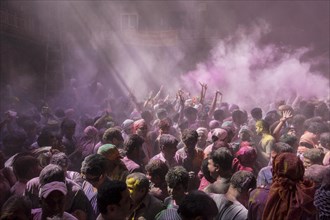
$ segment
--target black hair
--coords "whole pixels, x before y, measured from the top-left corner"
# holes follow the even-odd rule
[[[238,110],[234,110],[232,113],[232,118],[233,122],[237,123],[240,122],[238,123],[243,123],[245,120],[246,119],[245,114],[242,110],[236,109]]]
[[[145,112],[144,110],[141,114],[141,118],[145,120],[147,122],[148,122],[153,119],[153,116],[151,112],[147,110]]]
[[[301,129],[304,127],[304,123],[306,119],[307,118],[303,115],[301,114],[297,114],[293,116],[292,120],[292,124],[295,128],[300,130]]]
[[[215,202],[209,195],[204,192],[195,190],[197,191],[193,191],[186,196],[185,197],[179,207],[177,212],[178,212],[183,219],[193,219],[197,217],[201,217],[201,219],[205,220],[212,219],[218,214],[218,210],[217,206]]]
[[[175,148],[178,144],[178,140],[172,135],[168,134],[162,134],[159,139],[159,145],[162,151],[165,147],[166,148],[169,146],[175,146]]]
[[[286,143],[282,142],[278,142],[276,143],[271,146],[271,150],[277,153],[277,154],[286,152],[290,153],[294,153],[294,150],[292,146]]]
[[[149,162],[146,166],[145,168],[147,172],[148,172],[150,176],[159,176],[161,180],[165,180],[165,177],[169,169],[165,162],[159,159],[155,159],[150,161]]]
[[[15,175],[19,178],[25,179],[29,179],[31,177],[27,176],[29,175],[29,170],[39,165],[39,160],[36,158],[32,156],[26,155],[28,156],[22,156],[14,160],[13,164],[13,168]]]
[[[13,195],[4,203],[1,209],[1,213],[0,220],[14,219],[12,218],[15,213],[21,210],[22,210],[27,217],[31,217],[31,213],[32,205],[30,200],[25,196],[17,195]]]
[[[302,108],[302,112],[303,114],[306,118],[310,118],[314,117],[314,115],[315,105],[312,103],[306,103],[306,105]]]
[[[54,164],[50,164],[45,167],[44,167],[40,173],[39,178],[40,185],[44,185],[51,182],[57,181],[61,182],[65,182],[65,175],[64,170],[59,166]]]
[[[323,132],[320,136],[320,143],[322,146],[323,147],[327,148],[329,151],[330,149],[329,150],[330,146],[330,132]]]
[[[285,134],[281,136],[279,140],[279,141],[287,144],[291,146],[292,147],[294,147],[296,143],[297,145],[298,141],[297,137],[292,135],[286,134]]]
[[[103,156],[98,154],[94,154],[86,157],[82,163],[81,169],[81,173],[86,174],[88,174],[94,176],[99,176],[105,173],[107,169],[107,159]]]
[[[62,122],[60,127],[62,131],[67,128],[75,127],[76,126],[76,122],[75,121],[71,119],[65,118]]]
[[[56,117],[60,118],[64,118],[65,116],[65,111],[61,108],[56,108],[54,114]]]
[[[234,173],[230,180],[230,185],[234,188],[238,190],[238,192],[242,193],[243,192],[247,192],[251,189],[257,188],[256,187],[256,179],[252,173],[248,171],[244,171],[242,170],[240,171],[236,171],[238,172]]]
[[[26,139],[26,135],[24,132],[18,131],[14,131],[16,132],[6,134],[3,138],[2,143],[3,147],[3,151],[5,154],[5,155],[9,157],[17,153],[21,152],[24,145],[24,143]]]
[[[159,119],[163,119],[167,117],[167,110],[163,108],[159,109],[158,109],[156,113],[157,118]]]
[[[308,126],[306,130],[309,132],[316,134],[320,134],[328,131],[327,127],[324,123],[318,122],[311,122]]]
[[[218,109],[214,111],[213,116],[215,120],[222,121],[225,119],[225,114],[224,110],[220,109]]]
[[[132,134],[130,135],[129,135],[128,139],[125,143],[124,145],[125,145],[126,154],[128,154],[128,155],[132,153],[136,148],[142,148],[143,142],[144,144],[144,139],[140,136],[136,134]]]
[[[202,171],[204,178],[205,176],[205,179],[211,183],[212,183],[216,180],[212,177],[211,178],[210,172],[208,168],[208,160],[207,158],[202,161],[201,169],[201,173]]]
[[[268,125],[268,127],[275,122],[279,120],[280,120],[280,115],[276,112],[278,111],[272,110],[274,111],[267,112],[266,117],[265,115],[264,121],[266,121]],[[269,128],[268,129],[269,131]]]
[[[324,175],[329,167],[318,164],[314,164],[305,169],[304,177],[313,181],[318,185],[321,185],[325,176],[326,175]]]
[[[183,131],[187,129],[188,129],[189,124],[187,120],[185,119],[183,119],[179,125],[180,130],[184,130]]]
[[[112,142],[114,138],[115,138],[119,140],[123,140],[123,138],[120,130],[116,128],[110,128],[106,130],[105,131],[102,138],[103,143],[107,143]]]
[[[327,105],[326,103],[322,102],[320,103],[316,106],[314,113],[315,111],[315,116],[319,116],[323,118],[326,122],[329,118],[330,114],[330,110]]]
[[[198,113],[197,109],[194,108],[189,106],[190,107],[186,107],[184,110],[184,115],[187,116],[187,115],[196,114],[197,116],[197,111]]]
[[[23,121],[21,127],[26,131],[32,130],[37,128],[37,124],[34,120],[30,119],[27,119]]]
[[[324,156],[324,154],[322,150],[317,148],[311,148],[313,149],[308,149],[307,151],[303,153],[304,158],[305,158],[309,159],[312,163],[313,164],[318,164],[322,165]]]
[[[97,197],[97,207],[101,214],[106,214],[107,212],[107,206],[112,204],[119,205],[120,202],[122,198],[122,192],[127,189],[127,187],[125,183],[121,181],[113,180],[115,181],[106,181],[102,184],[98,190]]]
[[[253,108],[250,113],[251,113],[251,115],[254,119],[258,120],[262,119],[262,109],[258,107],[254,108]]]
[[[224,171],[228,171],[231,170],[232,166],[232,162],[234,158],[232,154],[228,148],[222,147],[211,153],[209,158],[213,160],[213,163],[219,165],[219,168]]]
[[[167,118],[163,118],[165,119],[161,119],[158,124],[159,129],[163,130],[167,130],[165,129],[169,130],[171,126],[170,123],[169,119]]]
[[[198,134],[196,130],[190,129],[185,129],[182,134],[182,142],[184,142],[184,143],[189,140],[189,141],[193,141],[197,143],[198,141]]]
[[[62,152],[58,152],[60,153],[56,153],[52,155],[50,160],[50,164],[55,164],[61,166],[63,168],[67,168],[69,165],[69,160],[68,156],[64,153]]]
[[[180,185],[181,183],[186,190],[188,189],[189,175],[188,171],[185,168],[181,166],[175,166],[169,170],[165,177],[165,179],[167,183],[170,188],[175,188],[173,187]]]
[[[50,146],[52,145],[53,141],[54,138],[58,138],[56,134],[48,128],[43,128],[41,132],[37,139],[37,142],[39,147]]]

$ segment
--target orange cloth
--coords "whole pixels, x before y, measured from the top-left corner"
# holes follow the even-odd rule
[[[307,143],[311,145],[315,148],[318,143],[318,138],[316,134],[306,131],[301,137],[299,141],[299,144],[305,142],[303,143]]]
[[[315,207],[313,203],[315,191],[313,182],[303,179],[304,173],[304,167],[302,162],[295,154],[289,153],[281,153],[273,160],[273,180],[265,207],[262,219],[265,220],[277,220],[279,219],[283,220],[300,219],[304,215],[314,215],[316,211]]]

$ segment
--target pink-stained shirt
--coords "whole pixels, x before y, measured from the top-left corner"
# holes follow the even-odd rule
[[[176,166],[178,166],[179,165],[173,156],[172,160],[166,160],[166,159],[161,151],[160,153],[151,158],[150,162],[151,161],[153,160],[157,160],[157,159],[162,161],[166,163],[169,168]]]

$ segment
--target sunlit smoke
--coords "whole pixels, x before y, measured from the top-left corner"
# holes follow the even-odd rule
[[[237,104],[246,109],[258,106],[262,106],[279,99],[287,99],[297,94],[308,98],[312,96],[327,98],[329,91],[329,79],[325,78],[329,67],[329,43],[324,41],[327,34],[329,20],[324,19],[328,13],[323,6],[328,4],[319,2],[313,3],[270,3],[277,7],[269,7],[258,2],[248,3],[221,1],[217,2],[181,1],[160,1],[155,3],[147,1],[53,1],[49,2],[35,1],[30,13],[41,23],[40,28],[46,34],[40,35],[40,41],[44,43],[47,30],[58,22],[61,39],[58,38],[59,34],[50,36],[54,40],[62,42],[65,49],[65,55],[61,64],[64,68],[64,86],[56,99],[57,104],[66,108],[78,106],[71,98],[65,101],[72,93],[72,86],[77,90],[78,102],[98,108],[103,99],[112,93],[114,97],[125,96],[131,91],[142,102],[151,90],[155,92],[164,84],[163,98],[168,94],[173,98],[178,89],[182,88],[197,97],[200,92],[199,82],[208,84],[207,96],[211,99],[216,90],[223,92],[223,101]],[[42,92],[38,92],[35,98],[46,97],[47,89],[42,83],[47,76],[42,70],[32,74],[33,68],[25,68],[30,71],[24,75],[18,66],[24,62],[16,62],[11,72],[16,72],[12,85],[14,91],[23,90],[36,84],[40,84]],[[122,26],[124,13],[138,14],[139,23],[136,29],[126,31]],[[297,9],[297,17],[292,20],[290,12]],[[300,36],[296,44],[292,43],[292,36]],[[324,44],[324,55],[320,49],[320,44]],[[325,64],[325,68],[314,68],[320,64]],[[75,83],[70,83],[70,78],[75,78]],[[313,24],[318,24],[315,29],[310,28]],[[40,66],[44,65],[45,61],[41,59]],[[312,30],[322,31],[319,35]],[[253,11],[256,17],[249,17]],[[57,8],[59,13],[51,13]],[[259,17],[265,20],[256,21]],[[315,17],[307,16],[315,13]],[[164,28],[163,23],[169,25]],[[176,26],[176,22],[183,25]],[[29,65],[30,61],[24,60]]]
[[[311,49],[306,47],[295,49],[274,44],[261,45],[260,40],[271,31],[270,25],[263,21],[259,21],[250,27],[241,27],[231,36],[223,40],[219,41],[218,45],[212,50],[210,59],[206,62],[200,63],[196,66],[196,70],[190,72],[182,76],[183,84],[188,90],[196,92],[200,89],[199,82],[207,83],[211,92],[219,90],[224,94],[224,101],[231,103],[236,103],[244,107],[263,106],[270,102],[282,99],[286,100],[296,94],[308,98],[315,96],[322,98],[327,98],[329,91],[329,80],[310,70],[312,63],[318,62],[318,60],[301,61],[302,56]]]

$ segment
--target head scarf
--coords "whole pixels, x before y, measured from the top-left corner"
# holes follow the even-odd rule
[[[144,119],[140,119],[140,120],[135,121],[133,125],[134,133],[136,133],[136,130],[146,125],[146,123]]]
[[[318,139],[316,134],[306,131],[301,137],[299,141],[299,144],[305,142],[303,143],[307,143],[309,144],[315,148],[318,143]]]
[[[236,158],[234,158],[233,163],[233,171],[235,172],[241,170],[243,170],[253,172],[253,168],[255,161],[256,163],[257,155],[256,150],[252,147],[251,146],[243,145],[238,151],[236,154]]]
[[[300,219],[304,215],[314,215],[316,210],[313,204],[315,190],[313,181],[303,180],[304,172],[304,167],[302,162],[294,153],[282,153],[275,157],[273,164],[273,180],[265,207],[262,219],[266,220],[271,219],[280,219],[284,220],[293,219]]]
[[[98,129],[92,126],[89,126],[84,129],[84,135],[80,138],[78,146],[79,146],[81,152],[83,157],[85,157],[93,153],[93,150],[96,144],[98,143],[99,139],[98,133]]]
[[[67,193],[67,187],[65,183],[64,182],[54,181],[49,183],[48,183],[40,187],[39,194],[39,198],[47,198],[50,193],[54,191],[59,191],[63,193],[65,196]]]

